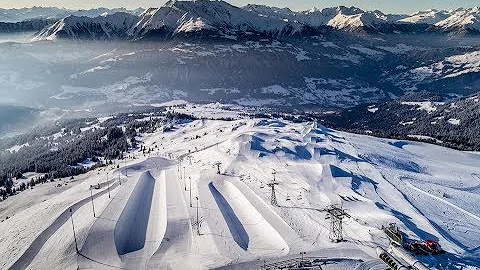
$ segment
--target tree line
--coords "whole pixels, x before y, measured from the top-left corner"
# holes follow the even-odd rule
[[[6,151],[0,152],[0,198],[4,198],[31,187],[57,178],[72,177],[83,173],[116,159],[123,159],[126,152],[139,147],[136,137],[141,133],[150,133],[155,131],[160,127],[170,126],[174,123],[196,119],[189,115],[179,113],[159,111],[155,111],[127,114],[120,114],[101,123],[96,119],[75,119],[56,123],[53,127],[41,127],[31,133],[20,136],[3,143],[3,148],[15,143],[20,144],[28,143],[28,145],[13,152]],[[33,172],[43,175],[16,187],[12,184],[14,178],[21,179],[26,172]],[[96,165],[89,167],[78,165],[86,160],[95,161]],[[82,128],[94,125],[97,127],[82,132]],[[60,131],[62,136],[53,140],[52,136]],[[100,162],[101,158],[106,162]]]

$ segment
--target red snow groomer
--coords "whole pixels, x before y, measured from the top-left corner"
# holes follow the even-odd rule
[[[417,241],[412,241],[406,244],[404,247],[410,251],[416,254],[430,255],[443,254],[445,253],[445,251],[441,249],[441,248],[438,242],[431,240],[427,240],[421,241],[415,240]]]
[[[431,240],[419,240],[411,239],[403,232],[399,228],[395,223],[392,223],[387,226],[383,226],[382,228],[391,241],[396,243],[401,246],[413,253],[419,255],[431,255],[444,254],[446,251],[442,250],[438,242]]]

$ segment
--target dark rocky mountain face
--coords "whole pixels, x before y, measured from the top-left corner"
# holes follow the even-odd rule
[[[55,21],[56,20],[46,19],[30,19],[32,20],[27,20],[19,22],[0,22],[0,33],[9,34],[7,33],[29,32],[37,32],[54,23]]]

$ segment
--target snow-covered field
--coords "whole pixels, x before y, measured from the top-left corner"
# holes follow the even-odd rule
[[[59,269],[258,269],[262,264],[300,257],[300,252],[306,252],[305,256],[334,259],[322,269],[386,269],[376,255],[375,247],[388,245],[388,240],[380,227],[395,221],[411,238],[437,240],[448,253],[444,255],[418,258],[434,269],[478,269],[480,265],[480,179],[480,156],[422,143],[382,139],[333,131],[315,123],[293,123],[286,121],[266,119],[239,119],[234,121],[199,120],[178,125],[172,132],[146,134],[141,138],[144,145],[155,150],[146,156],[139,152],[132,153],[127,163],[121,162],[119,168],[97,169],[68,182],[60,188],[50,184],[25,191],[0,204],[0,269]],[[333,244],[329,239],[330,220],[326,218],[325,208],[332,204],[341,204],[351,217],[344,220],[344,242]],[[276,191],[279,206],[271,206],[269,183],[275,177],[277,182]],[[90,186],[106,181],[106,169],[109,173],[111,182],[93,190],[95,213],[93,217]],[[71,206],[79,252],[77,256],[69,212]],[[221,174],[217,174],[216,163],[220,163]],[[5,220],[5,211],[10,217]]]

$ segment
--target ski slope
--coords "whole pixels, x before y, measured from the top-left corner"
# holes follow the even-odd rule
[[[145,155],[137,151],[130,153],[132,157],[118,169],[111,167],[96,170],[77,178],[67,189],[46,197],[44,202],[21,207],[12,217],[0,223],[0,267],[4,269],[190,269],[257,269],[264,263],[298,258],[301,251],[305,256],[332,259],[323,269],[383,269],[384,265],[376,256],[375,247],[389,245],[380,227],[394,221],[413,239],[436,239],[448,253],[444,255],[418,258],[433,269],[478,269],[480,265],[480,181],[478,170],[480,155],[462,152],[422,143],[382,139],[334,131],[315,123],[294,123],[282,120],[260,119],[239,119],[234,121],[198,120],[176,125],[173,131],[144,134],[141,143],[155,151]],[[344,242],[335,244],[329,240],[330,220],[326,218],[325,208],[332,204],[340,204],[352,216],[344,220]],[[95,218],[92,213],[90,186],[104,181],[106,170],[112,176],[109,183],[94,191]],[[278,184],[275,188],[278,206],[271,205],[269,184],[274,177]],[[77,256],[68,210],[71,206],[74,211],[73,217],[79,252]],[[35,197],[36,189],[20,193],[17,201],[23,196]],[[221,173],[217,174],[218,161]],[[37,197],[45,192],[39,190]]]

